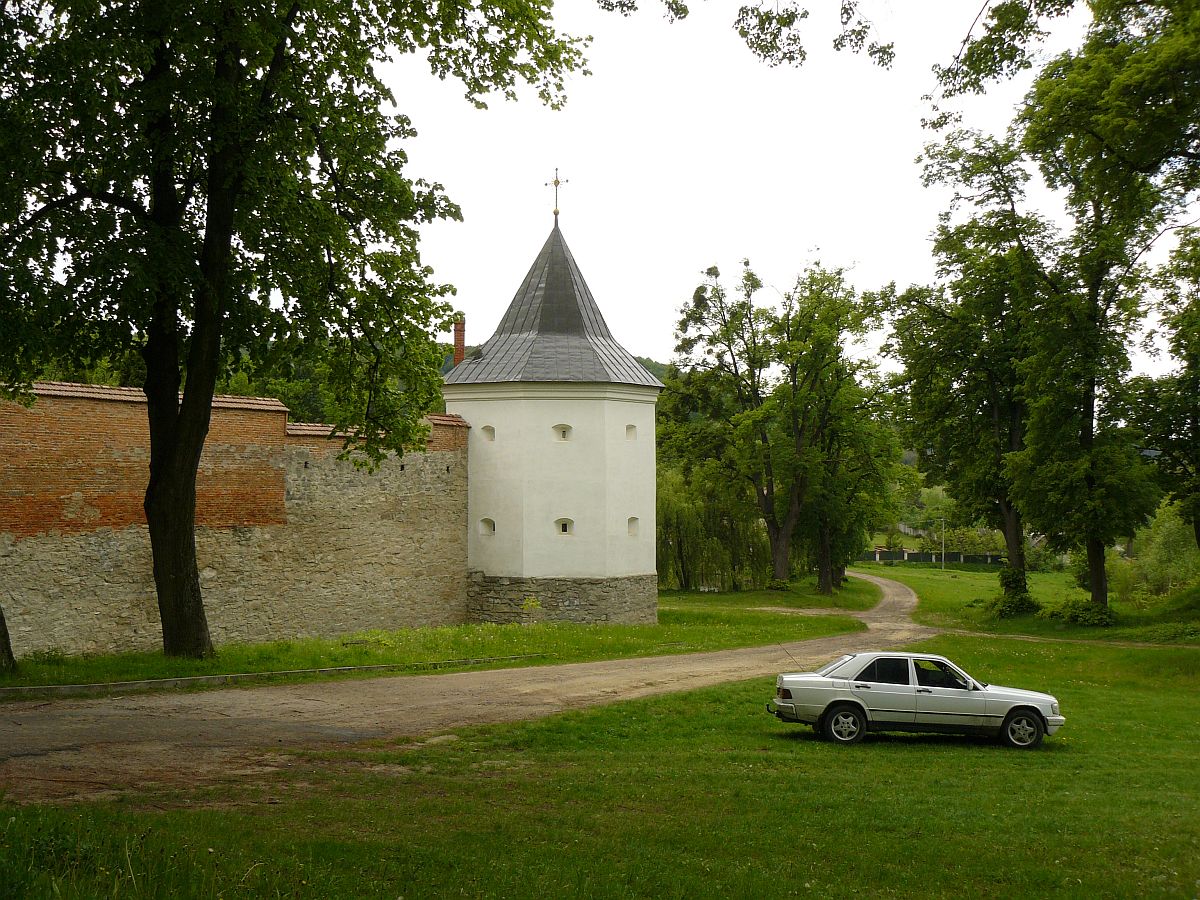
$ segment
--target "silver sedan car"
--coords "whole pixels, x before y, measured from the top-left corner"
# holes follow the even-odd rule
[[[775,696],[767,705],[767,711],[783,721],[809,724],[830,741],[843,744],[856,743],[869,731],[943,732],[991,735],[1014,748],[1032,749],[1040,745],[1045,735],[1054,734],[1065,722],[1056,698],[1048,694],[992,685],[975,679],[949,660],[938,655],[888,652],[867,652],[843,656],[814,672],[778,675]]]

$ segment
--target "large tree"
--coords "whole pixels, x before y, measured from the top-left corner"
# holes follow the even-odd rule
[[[1092,16],[1079,49],[1054,58],[1040,73],[1020,115],[1017,134],[1049,185],[1060,192],[1072,227],[1052,265],[1044,267],[1045,293],[1031,311],[1038,339],[1023,374],[1030,414],[1026,448],[1008,459],[1009,471],[1023,496],[1024,511],[1054,533],[1076,532],[1086,545],[1093,602],[1107,603],[1104,543],[1137,524],[1152,502],[1143,467],[1120,421],[1119,404],[1128,363],[1126,341],[1145,309],[1143,253],[1200,183],[1200,6],[1178,0],[1093,0],[1087,4]],[[943,97],[985,90],[991,81],[1034,66],[1035,49],[1051,21],[1082,5],[1076,0],[1003,0],[985,7],[982,30],[969,36],[953,63],[939,70]],[[942,126],[954,118],[940,113],[931,122]]]
[[[421,415],[437,400],[439,354],[431,338],[450,313],[418,256],[415,223],[459,214],[438,188],[407,176],[400,142],[414,132],[407,118],[387,111],[394,99],[377,72],[391,52],[424,52],[435,75],[459,77],[471,100],[530,81],[550,104],[560,102],[563,75],[581,64],[580,42],[554,33],[548,2],[377,3],[370,0],[315,0],[311,2],[7,0],[0,8],[0,162],[6,173],[0,189],[0,381],[10,393],[25,390],[46,359],[92,360],[134,350],[144,359],[150,438],[150,468],[145,504],[166,653],[201,657],[212,652],[197,573],[194,533],[196,471],[209,425],[213,388],[227,368],[319,340],[330,346],[330,378],[344,416],[334,424],[373,459],[421,440]]]
[[[1027,593],[1024,556],[1025,525],[1005,463],[1008,454],[1024,449],[1028,409],[1023,387],[1023,364],[1031,351],[1029,310],[1044,287],[1041,266],[1048,253],[1048,228],[1044,222],[1022,211],[1028,175],[1019,150],[1013,145],[959,132],[943,145],[929,148],[926,158],[926,183],[945,182],[957,189],[956,203],[968,203],[971,213],[965,221],[953,222],[948,216],[937,229],[934,246],[941,283],[933,288],[915,287],[897,297],[891,348],[904,364],[904,393],[910,444],[918,449],[922,469],[947,486],[971,521],[982,520],[1004,533],[1009,572],[1000,581],[1011,597]]]
[[[708,270],[705,281],[682,308],[677,332],[680,367],[688,373],[689,396],[673,436],[678,455],[698,454],[753,498],[770,541],[773,579],[786,580],[791,573],[791,549],[809,491],[820,477],[822,439],[843,407],[838,394],[854,384],[855,367],[846,357],[846,340],[867,329],[868,313],[841,271],[814,266],[801,275],[777,308],[758,305],[755,298],[764,285],[746,262],[736,291],[726,291],[716,267]]]
[[[816,573],[818,593],[829,595],[842,584],[847,566],[863,551],[868,534],[896,520],[895,485],[900,476],[900,444],[892,424],[887,420],[882,407],[883,389],[849,360],[843,365],[848,378],[834,394],[827,418],[829,423],[821,431],[817,447],[819,462],[803,513],[801,535]]]
[[[1161,291],[1160,326],[1177,367],[1167,374],[1156,378],[1144,377],[1133,379],[1126,389],[1121,415],[1141,433],[1145,454],[1153,459],[1162,490],[1178,504],[1180,517],[1191,526],[1196,543],[1200,548],[1200,232],[1189,228],[1184,233],[1168,264],[1161,271],[1157,280]]]

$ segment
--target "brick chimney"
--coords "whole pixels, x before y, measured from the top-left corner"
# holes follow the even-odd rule
[[[465,359],[465,319],[461,317],[454,322],[454,339],[453,366],[456,367]]]

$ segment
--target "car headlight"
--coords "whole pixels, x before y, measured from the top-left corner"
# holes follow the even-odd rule
[[[1060,714],[1060,709],[1059,704],[1056,700],[1051,703],[1051,710],[1052,714],[1056,716]]]

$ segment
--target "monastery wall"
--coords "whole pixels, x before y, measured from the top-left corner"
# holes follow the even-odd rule
[[[455,416],[432,416],[428,452],[408,454],[367,474],[336,458],[341,446],[322,426],[287,425],[286,408],[273,399],[217,398],[197,483],[197,553],[210,631],[216,644],[343,634],[360,630],[460,623],[467,619],[467,423]],[[44,383],[32,409],[0,401],[0,595],[16,656],[52,649],[85,652],[161,648],[161,636],[142,501],[148,470],[148,436],[144,398],[139,390]]]

